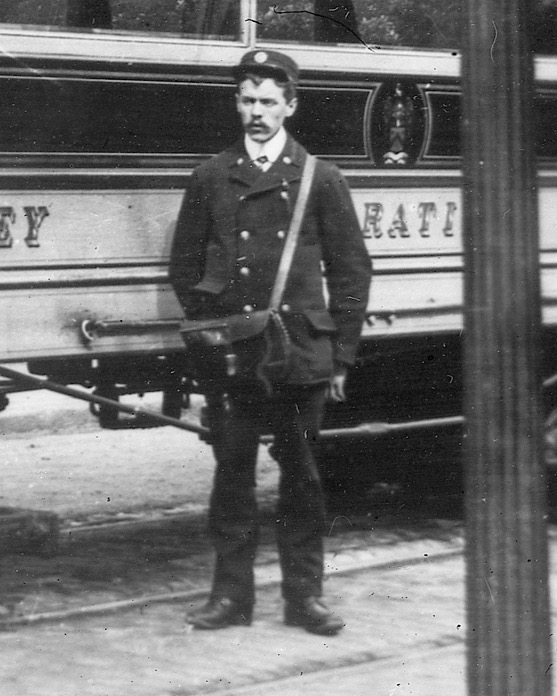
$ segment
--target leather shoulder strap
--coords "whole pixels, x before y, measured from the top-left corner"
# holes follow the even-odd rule
[[[297,243],[307,204],[315,170],[316,160],[315,156],[308,154],[303,169],[300,188],[293,213],[288,233],[283,250],[277,273],[269,306],[270,309],[278,310],[282,299]]]

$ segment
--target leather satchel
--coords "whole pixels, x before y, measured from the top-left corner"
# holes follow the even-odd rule
[[[194,378],[202,391],[224,390],[235,382],[259,383],[268,394],[272,393],[272,383],[286,379],[290,371],[291,341],[279,309],[295,251],[313,178],[316,160],[314,156],[308,155],[304,167],[300,189],[274,284],[269,307],[263,310],[217,318],[196,320],[184,320],[179,330],[185,345],[188,365]]]

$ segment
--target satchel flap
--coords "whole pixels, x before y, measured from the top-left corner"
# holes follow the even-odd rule
[[[268,322],[269,316],[269,310],[263,310],[244,314],[233,315],[227,318],[230,329],[231,337],[233,341],[245,340],[262,333]]]
[[[193,320],[185,319],[181,324],[179,331],[185,341],[190,334],[203,332],[218,335],[227,336],[230,342],[245,340],[262,333],[268,321],[269,315],[269,310],[263,310],[250,313],[233,315],[226,317],[209,319]]]
[[[179,330],[181,336],[186,346],[191,349],[225,347],[230,345],[231,339],[228,325],[221,320],[198,321],[190,320],[185,320],[182,324]]]

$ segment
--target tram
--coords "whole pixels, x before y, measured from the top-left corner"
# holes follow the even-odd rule
[[[124,394],[160,391],[163,395],[162,412],[177,419],[195,386],[185,373],[183,347],[177,329],[183,314],[168,280],[167,268],[175,218],[192,169],[238,137],[231,68],[248,49],[278,49],[290,54],[301,65],[300,107],[289,123],[290,132],[314,154],[337,163],[348,180],[374,269],[370,301],[357,363],[349,377],[347,402],[330,408],[324,428],[349,431],[362,423],[426,423],[461,414],[462,254],[460,139],[460,3],[456,0],[381,0],[269,2],[256,0],[3,0],[0,15],[0,359],[58,384],[80,385],[114,401]],[[554,213],[557,209],[557,67],[554,7],[541,4],[536,36],[537,140],[539,162],[540,262],[543,292],[543,360],[549,403],[557,367],[557,233]],[[103,427],[119,427],[118,409],[97,404],[96,412]],[[13,378],[0,382],[2,405],[6,407],[9,393],[26,387]]]

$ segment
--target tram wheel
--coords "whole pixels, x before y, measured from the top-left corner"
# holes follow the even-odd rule
[[[133,418],[128,417],[121,418],[119,409],[110,405],[91,403],[91,412],[97,418],[101,428],[108,429],[143,427],[153,427],[161,424],[154,419],[150,419],[147,415],[138,414]],[[163,391],[162,404],[161,410],[164,415],[179,420],[184,402],[183,392],[174,388],[170,388]],[[94,393],[97,396],[109,399],[118,402],[120,397],[119,389],[114,384],[106,384],[97,387]]]
[[[94,410],[92,409],[93,414],[97,417],[101,428],[110,429],[114,429],[118,427],[119,419],[119,412],[117,408],[104,404],[92,404]],[[115,385],[102,385],[97,388],[94,393],[97,396],[109,399],[113,401],[119,401],[119,393]]]
[[[166,416],[179,420],[180,418],[183,405],[183,394],[180,390],[172,389],[163,390],[162,407],[162,413]]]
[[[326,497],[329,511],[348,512],[355,511],[367,506],[367,496],[376,481],[376,473],[371,462],[375,459],[374,454],[369,447],[357,442],[349,443],[321,442],[318,449],[317,459],[323,487]]]

